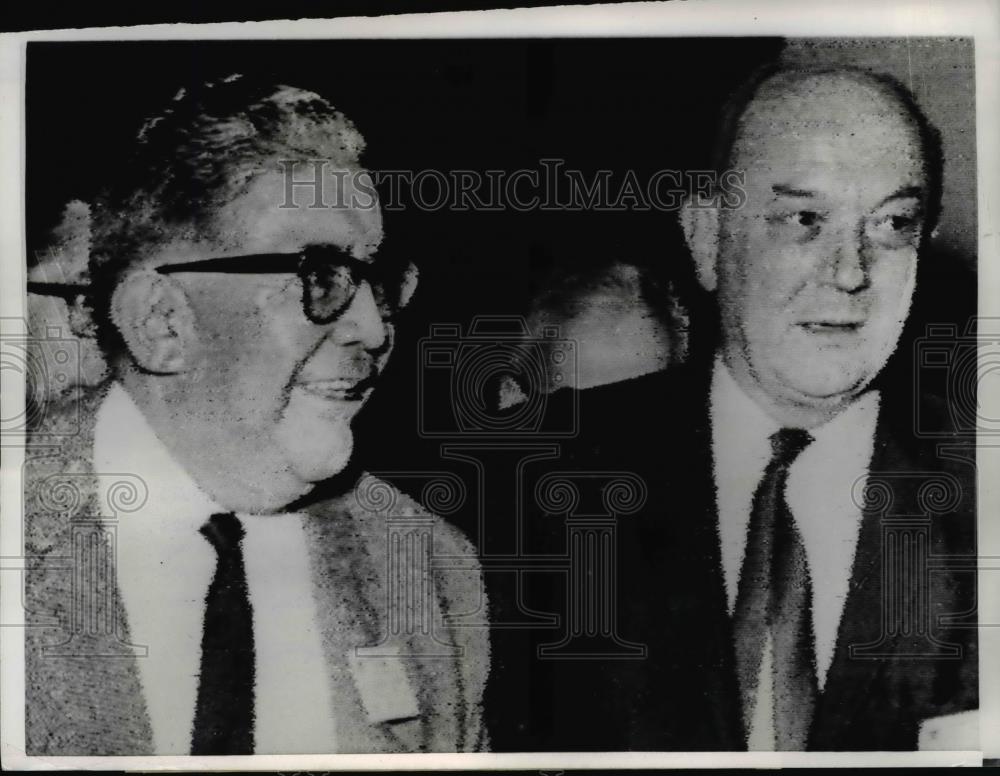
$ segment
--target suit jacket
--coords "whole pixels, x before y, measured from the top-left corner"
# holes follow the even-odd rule
[[[559,640],[559,628],[494,630],[493,669],[485,700],[495,750],[733,750],[746,748],[720,553],[709,412],[709,364],[699,362],[618,384],[550,397],[552,401],[579,402],[579,437],[563,446],[561,458],[545,464],[545,472],[622,471],[637,475],[647,486],[643,508],[616,518],[614,602],[614,625],[619,642],[645,646],[645,657],[593,657],[583,660],[540,659],[539,646]],[[914,433],[916,415],[908,381],[900,392],[884,386],[858,543],[834,656],[810,732],[809,750],[915,750],[920,720],[978,707],[978,668],[976,647],[974,441],[953,434],[928,440]],[[496,620],[511,619],[524,611],[556,613],[564,620],[574,592],[555,575],[532,574],[516,592],[494,581],[490,592]],[[550,514],[526,504],[532,547],[552,553],[566,552],[565,534]],[[924,401],[920,423],[925,431],[932,406]],[[948,427],[939,405],[937,432]],[[899,563],[902,552],[912,564]]]
[[[474,550],[458,531],[426,512],[386,482],[368,477],[358,492],[324,498],[304,507],[322,641],[333,691],[338,753],[359,753],[476,751],[487,745],[481,718],[481,695],[488,667],[489,637],[486,627],[458,627],[454,616],[473,614],[482,606],[481,578]],[[116,504],[99,505],[98,476],[92,466],[94,418],[104,390],[82,395],[79,405],[56,408],[37,429],[26,453],[24,523],[28,567],[25,586],[26,632],[26,750],[31,755],[153,755],[152,731],[140,683],[136,652],[129,644],[128,621],[115,585],[112,523],[107,520],[118,507],[127,511],[130,497],[126,474]],[[402,589],[406,573],[389,560],[391,540],[416,549],[407,569],[421,582],[431,581],[429,596],[407,599],[407,609],[392,612],[429,628],[399,628],[401,620],[390,616],[390,595]],[[461,557],[464,572],[442,574],[432,570],[432,556]]]

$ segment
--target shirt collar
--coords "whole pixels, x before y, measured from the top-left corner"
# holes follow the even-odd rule
[[[740,437],[744,439],[765,439],[780,429],[779,424],[745,393],[724,364],[721,356],[717,356],[714,363],[711,384],[711,406],[713,415],[712,424],[720,428],[741,429]]]
[[[136,510],[157,512],[157,522],[186,523],[196,530],[211,514],[230,511],[222,507],[200,488],[170,453],[126,390],[119,383],[113,382],[97,413],[94,435],[94,454],[95,470],[98,474],[119,472],[137,475],[144,481],[148,492],[143,506]],[[107,477],[100,477],[103,504],[108,502],[103,497],[110,482]]]
[[[781,425],[744,392],[723,362],[722,357],[717,355],[714,363],[711,384],[711,405],[714,416],[713,421],[723,427],[742,428],[741,436],[745,438],[766,438],[780,429]],[[869,390],[860,395],[843,410],[828,421],[808,430],[820,447],[825,447],[842,439],[851,437],[851,431],[860,428],[873,429],[881,394],[876,390]]]

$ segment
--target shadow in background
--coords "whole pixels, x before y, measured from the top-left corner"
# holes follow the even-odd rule
[[[263,75],[322,93],[355,122],[369,143],[365,161],[371,170],[538,170],[541,159],[559,159],[589,179],[602,169],[619,176],[630,169],[643,182],[658,170],[708,170],[711,144],[722,100],[752,69],[781,55],[781,39],[709,39],[216,42],[29,45],[27,109],[27,216],[29,256],[40,249],[68,199],[89,200],[116,167],[128,163],[122,156],[143,117],[159,110],[184,82],[240,72]],[[458,425],[453,380],[428,380],[427,343],[433,327],[447,324],[460,334],[439,339],[437,349],[457,349],[476,316],[526,316],[551,279],[621,263],[638,269],[656,287],[674,286],[691,315],[691,351],[715,339],[710,301],[698,292],[674,214],[656,211],[578,212],[420,210],[410,202],[401,211],[387,212],[385,250],[408,256],[421,267],[421,284],[414,302],[400,319],[394,355],[378,389],[356,422],[356,463],[420,497],[407,473],[447,472],[462,481],[467,496],[447,518],[462,527],[476,544],[498,554],[517,553],[517,461],[546,449],[558,450],[562,437],[525,428],[523,435],[500,442]],[[961,336],[976,308],[976,259],[931,246],[921,261],[912,315],[884,379],[914,382],[912,342],[924,335],[928,323],[953,323]],[[552,689],[542,685],[522,689],[526,703],[495,704],[494,713],[527,712],[532,695],[544,698]],[[516,601],[509,577],[491,592],[494,601]],[[430,438],[419,431],[430,420],[436,428],[455,427],[454,434]],[[560,552],[561,526],[554,536],[539,534],[544,549]],[[541,721],[533,747],[546,749],[549,732]],[[572,431],[586,437],[588,418],[583,417]],[[496,385],[484,380],[470,392],[495,390]],[[483,343],[514,342],[513,336],[499,335]],[[567,391],[557,391],[554,402],[565,406]],[[513,729],[507,748],[524,741]]]
[[[709,143],[722,97],[754,67],[779,55],[781,39],[720,39],[182,42],[30,44],[27,74],[27,218],[29,258],[39,251],[68,199],[88,200],[127,158],[123,156],[143,118],[159,112],[183,83],[239,72],[263,76],[321,92],[357,124],[368,142],[365,163],[371,170],[539,170],[542,159],[559,159],[590,181],[600,169],[613,172],[612,192],[630,169],[642,183],[660,169],[690,170],[708,167]],[[449,413],[453,397],[442,391],[418,397],[418,340],[429,335],[431,324],[456,323],[465,332],[475,315],[525,315],[544,277],[626,261],[661,282],[689,272],[673,214],[656,210],[619,212],[464,211],[418,209],[404,199],[402,210],[387,213],[385,250],[406,254],[421,266],[421,287],[400,328],[395,354],[381,386],[358,422],[358,458],[373,471],[453,466],[439,457],[440,440],[423,440],[418,433],[419,412]]]

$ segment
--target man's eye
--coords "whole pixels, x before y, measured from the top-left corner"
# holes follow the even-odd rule
[[[769,224],[791,234],[798,240],[809,240],[817,234],[824,220],[824,215],[818,211],[806,210],[776,212],[767,218]]]
[[[820,219],[819,214],[813,211],[799,211],[792,216],[798,225],[808,227],[814,226]]]
[[[810,227],[815,225],[822,220],[822,216],[818,211],[802,210],[795,211],[784,211],[775,213],[768,217],[768,221],[772,223],[782,224],[792,226],[803,226]]]
[[[875,218],[870,221],[866,230],[869,238],[877,245],[893,248],[914,244],[919,238],[922,221],[919,215],[904,213],[890,213]]]

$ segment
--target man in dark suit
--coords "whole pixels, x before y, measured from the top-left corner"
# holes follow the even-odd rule
[[[905,90],[889,80],[850,70],[769,70],[734,98],[719,143],[719,168],[745,172],[745,200],[687,203],[680,218],[700,286],[715,299],[717,337],[692,329],[692,360],[663,373],[551,399],[579,402],[580,438],[566,445],[558,466],[569,481],[590,471],[630,473],[645,484],[642,508],[617,517],[614,535],[617,574],[605,588],[612,598],[606,654],[560,661],[551,647],[558,633],[524,629],[496,633],[487,708],[497,749],[682,750],[901,750],[968,747],[970,738],[947,734],[974,725],[978,696],[975,603],[975,437],[951,427],[948,407],[920,394],[912,373],[887,364],[906,322],[917,275],[940,205],[941,156],[935,133]],[[518,610],[574,616],[570,605],[598,608],[600,603],[554,577],[529,582],[518,601],[491,596],[503,618]],[[573,553],[558,534],[533,525],[536,548]],[[548,505],[533,519],[552,525],[555,506]]]
[[[416,268],[377,252],[383,237],[380,206],[359,158],[365,143],[353,124],[324,98],[307,90],[232,77],[182,90],[163,113],[145,122],[130,158],[93,208],[87,295],[113,379],[50,411],[32,431],[25,468],[26,622],[26,750],[31,755],[114,755],[470,751],[485,746],[479,706],[489,656],[485,629],[449,627],[447,614],[475,612],[482,594],[474,551],[459,533],[353,463],[353,423],[389,358],[398,313],[414,290]],[[467,559],[467,574],[436,575],[430,565],[432,553]],[[30,288],[37,293],[66,291],[44,283]]]

